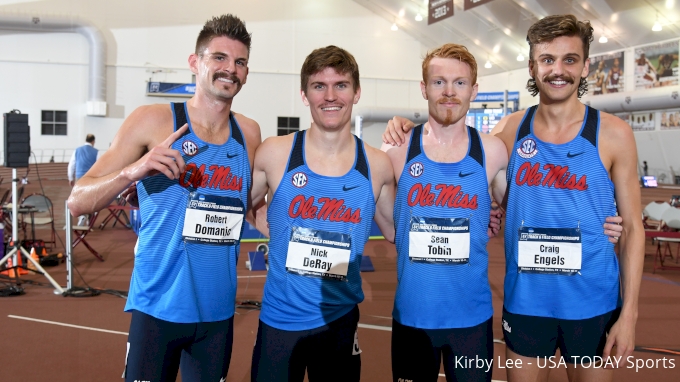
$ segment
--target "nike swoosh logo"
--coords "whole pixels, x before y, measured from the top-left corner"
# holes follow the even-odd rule
[[[343,191],[348,191],[356,188],[360,186],[355,186],[349,187],[343,186]]]
[[[466,177],[470,175],[474,174],[474,172],[463,174],[465,173],[459,172],[459,177],[462,178]]]
[[[577,153],[575,154],[571,154],[569,151],[567,155],[568,158],[572,158],[578,156],[582,154],[584,154],[584,152]]]
[[[238,154],[230,155],[228,152],[227,155],[226,155],[228,159],[234,158],[234,157],[238,156]]]

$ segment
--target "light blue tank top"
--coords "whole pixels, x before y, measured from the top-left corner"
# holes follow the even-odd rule
[[[423,329],[439,329],[473,327],[489,319],[493,314],[488,276],[487,230],[491,203],[485,166],[483,148],[479,134],[474,128],[468,127],[469,146],[467,155],[458,163],[440,163],[432,161],[426,156],[422,144],[423,125],[414,128],[409,147],[407,159],[398,183],[394,214],[396,224],[397,268],[398,281],[393,316],[400,324]],[[466,234],[469,250],[464,249]]]
[[[77,148],[75,152],[76,161],[75,162],[75,167],[76,179],[79,179],[86,174],[89,170],[94,164],[97,158],[98,150],[91,145],[87,144]]]
[[[244,215],[251,181],[251,171],[244,137],[234,117],[230,116],[230,137],[224,145],[217,145],[204,142],[194,132],[186,111],[186,103],[174,103],[172,106],[176,129],[189,122],[189,131],[170,146],[181,153],[186,163],[186,168],[179,180],[171,180],[162,174],[144,178],[138,185],[140,213],[142,221],[129,294],[125,311],[137,310],[163,320],[179,323],[214,322],[228,319],[234,315],[237,282],[236,267],[239,251],[239,241],[230,238],[240,237],[245,221],[240,225],[232,226],[235,215]]]
[[[304,153],[305,130],[296,134],[285,173],[268,207],[268,217],[271,238],[269,248],[269,270],[266,282],[260,319],[266,324],[279,329],[293,331],[313,329],[334,321],[347,313],[365,298],[361,286],[360,266],[364,247],[368,239],[375,208],[369,165],[362,140],[356,138],[356,158],[351,170],[343,176],[335,177],[326,176],[315,173],[307,166]]]
[[[605,218],[616,214],[613,184],[600,158],[598,150],[599,111],[588,106],[580,132],[572,141],[562,144],[543,142],[532,133],[536,106],[527,111],[519,128],[507,171],[508,195],[505,241],[506,266],[504,307],[511,313],[563,319],[586,319],[612,311],[619,303],[619,265],[613,247],[604,233]],[[580,266],[576,265],[578,253],[566,251],[567,247],[576,245],[580,235]],[[519,248],[527,248],[522,253]],[[555,252],[558,247],[563,252]]]

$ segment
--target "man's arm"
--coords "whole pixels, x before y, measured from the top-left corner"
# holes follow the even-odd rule
[[[370,162],[371,174],[374,184],[374,190],[378,181],[379,192],[376,201],[376,210],[374,219],[386,240],[391,243],[394,243],[395,237],[395,228],[393,215],[395,196],[395,187],[394,172],[391,160],[386,153],[369,146],[366,146],[369,162]]]
[[[617,347],[617,356],[627,357],[632,354],[635,344],[635,326],[638,315],[638,300],[644,261],[644,231],[641,219],[640,189],[637,177],[637,151],[632,129],[619,118],[601,112],[602,118],[602,130],[600,134],[601,155],[606,162],[607,158],[611,159],[610,169],[611,178],[615,188],[615,196],[619,213],[623,220],[622,226],[625,234],[625,240],[621,242],[620,253],[620,267],[623,304],[619,318],[610,331],[604,348],[603,357],[609,356],[613,346]]]
[[[171,144],[185,133],[188,126],[183,126],[172,134],[172,115],[167,105],[151,105],[138,108],[127,118],[116,135],[110,148],[76,184],[68,200],[68,206],[74,216],[95,212],[105,207],[118,195],[133,182],[154,174],[161,173],[171,179],[178,179],[184,168],[185,163],[178,151],[170,148]],[[151,146],[149,151],[144,153]]]
[[[75,183],[75,168],[76,156],[75,151],[74,151],[69,161],[67,168],[67,174],[70,186],[73,187]]]

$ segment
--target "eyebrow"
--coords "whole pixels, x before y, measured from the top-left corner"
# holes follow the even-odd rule
[[[230,56],[226,53],[218,51],[214,52],[211,52],[207,54],[210,56],[223,56],[228,57]],[[237,61],[240,60],[248,62],[248,58],[240,57],[242,58],[238,58],[234,59]]]

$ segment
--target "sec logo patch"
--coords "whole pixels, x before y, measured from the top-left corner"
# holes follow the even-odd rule
[[[198,151],[198,147],[197,146],[194,142],[190,141],[187,140],[182,143],[182,149],[185,155],[193,156],[196,155]]]
[[[517,150],[518,155],[526,159],[534,157],[538,152],[537,145],[535,139],[527,138],[521,143]]]
[[[423,164],[419,162],[417,162],[412,164],[409,168],[410,175],[414,177],[418,177],[422,175],[424,168]]]
[[[307,182],[307,175],[302,172],[298,172],[293,175],[291,179],[294,186],[298,188],[301,188],[305,186]]]

